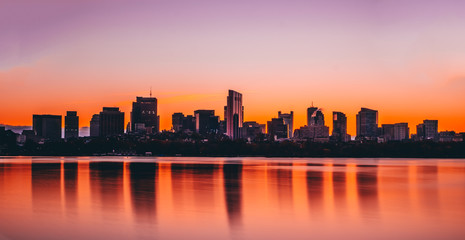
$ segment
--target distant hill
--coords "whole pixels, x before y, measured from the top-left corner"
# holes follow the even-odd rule
[[[21,134],[23,130],[32,130],[32,126],[16,126],[10,125],[0,124],[1,127],[5,127],[5,130],[10,130],[18,134]],[[90,131],[89,127],[82,127],[81,129],[80,127],[79,136],[81,137],[88,136],[90,135]],[[62,128],[62,133],[64,137],[64,128]]]
[[[10,130],[18,134],[21,134],[23,130],[32,130],[32,126],[16,126],[0,124],[0,126],[4,126],[5,128],[5,130]]]

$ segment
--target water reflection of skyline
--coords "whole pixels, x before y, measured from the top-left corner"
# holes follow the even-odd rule
[[[203,220],[220,228],[238,231],[261,220],[270,225],[279,224],[267,222],[272,219],[278,222],[293,219],[304,221],[330,221],[339,222],[348,221],[353,225],[376,221],[393,221],[394,213],[406,212],[417,218],[439,218],[456,217],[457,212],[465,213],[464,206],[454,206],[454,210],[448,209],[452,197],[465,197],[464,189],[440,188],[441,184],[464,179],[464,168],[435,165],[374,165],[326,162],[322,163],[255,161],[230,162],[221,160],[207,163],[162,161],[156,162],[107,161],[101,162],[84,160],[74,161],[61,160],[50,162],[32,161],[17,163],[0,163],[0,203],[18,205],[13,200],[18,198],[31,199],[29,204],[22,203],[23,210],[30,206],[30,214],[34,214],[86,221],[91,218],[101,221],[131,224],[145,224],[161,231],[161,226],[169,226],[178,221],[199,224]],[[12,191],[16,197],[8,197]]]
[[[224,191],[228,221],[231,226],[235,227],[241,225],[242,203],[242,165],[239,163],[235,163],[233,164],[223,164],[223,173]]]

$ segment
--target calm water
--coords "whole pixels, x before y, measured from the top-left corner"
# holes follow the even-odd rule
[[[243,239],[465,239],[465,160],[414,159],[299,159],[233,158],[135,158],[115,157],[65,158],[41,158],[20,157],[16,158],[0,158],[0,239]]]

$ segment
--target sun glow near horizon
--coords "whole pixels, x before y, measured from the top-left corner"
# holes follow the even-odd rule
[[[241,1],[233,3],[218,1],[183,1],[167,2],[133,1],[65,1],[47,0],[40,3],[23,0],[7,1],[0,8],[2,39],[0,47],[0,123],[11,125],[32,125],[32,115],[45,113],[64,115],[67,110],[76,110],[80,116],[81,126],[88,126],[91,116],[101,111],[104,106],[119,106],[129,122],[132,101],[138,96],[148,96],[149,88],[153,87],[153,96],[158,98],[161,129],[171,129],[171,114],[175,112],[191,114],[198,109],[214,109],[216,114],[222,118],[228,88],[244,93],[245,121],[255,121],[264,124],[279,112],[295,111],[295,128],[306,124],[306,109],[313,102],[324,110],[326,125],[332,127],[331,111],[343,111],[348,118],[348,133],[355,136],[355,115],[362,106],[379,110],[379,124],[408,122],[411,133],[415,132],[415,125],[426,119],[439,119],[439,130],[465,131],[465,37],[463,8],[465,4],[454,1],[346,1]]]

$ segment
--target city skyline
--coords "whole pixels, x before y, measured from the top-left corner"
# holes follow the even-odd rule
[[[243,103],[247,106],[243,121],[256,121],[263,124],[273,117],[277,111],[295,111],[294,126],[303,126],[306,120],[305,111],[313,101],[325,111],[325,122],[330,122],[331,110],[347,114],[348,134],[355,135],[355,115],[361,106],[380,111],[379,123],[408,122],[411,127],[427,118],[440,120],[439,130],[465,131],[465,96],[462,92],[465,88],[465,31],[463,27],[465,2],[452,0],[404,1],[333,0],[328,1],[243,1],[232,3],[220,1],[177,1],[164,3],[147,1],[64,1],[48,0],[39,2],[18,0],[5,0],[0,8],[2,40],[0,46],[0,104],[0,123],[8,125],[32,125],[30,115],[37,113],[64,114],[67,109],[79,111],[83,126],[87,126],[92,116],[104,106],[118,106],[129,117],[133,96],[148,96],[148,89],[153,86],[153,94],[159,100],[160,129],[169,129],[173,112],[192,112],[197,109],[211,109],[218,113],[224,112],[224,89],[235,89],[244,95]]]
[[[0,213],[0,239],[308,239],[462,239],[464,235],[465,153],[465,0],[87,0],[0,0]]]
[[[308,126],[309,109],[314,109],[314,114],[317,113],[324,116],[322,116],[324,120],[323,124],[329,127],[330,131],[333,131],[333,116],[330,112],[340,112],[333,110],[324,110],[327,108],[321,108],[314,106],[313,100],[310,105],[303,111],[304,113],[299,116],[304,115],[305,119],[298,121],[292,125],[294,130],[300,127]],[[420,124],[425,120],[434,118],[423,117],[419,122],[409,122],[398,119],[388,122],[379,121],[382,117],[378,116],[378,123],[377,121],[378,126],[393,124],[401,122],[407,123],[410,128],[410,134],[417,134],[417,130],[416,126]],[[361,109],[368,109],[360,106],[359,109],[353,116],[344,112],[343,112],[347,117],[347,133],[354,137],[357,135],[356,128],[357,128],[356,119],[357,112]],[[88,136],[90,133],[90,125],[92,118],[95,114],[95,112],[88,121],[82,120],[78,121],[80,136]],[[125,113],[130,116],[124,118],[124,128],[126,133],[128,123],[132,130],[134,122],[131,122],[131,108],[127,111],[123,111],[124,107],[114,106],[122,111],[121,112]],[[172,115],[168,116],[159,116],[154,120],[162,122],[160,119],[169,118],[169,123],[164,129],[162,125],[160,131],[166,130],[168,131],[173,130]],[[262,123],[260,120],[244,117],[244,122],[254,121],[260,124],[265,124],[271,119],[277,117],[273,115]],[[152,96],[152,89],[150,89],[150,97],[137,96],[137,99],[154,99],[156,109],[158,106],[156,96]],[[438,125],[438,131],[449,131],[464,132],[460,128],[456,129],[449,129],[441,128],[442,120],[440,119],[441,124]],[[57,113],[35,113],[32,115],[59,115],[65,117],[65,114]],[[12,128],[17,127],[32,127],[32,125],[13,125],[5,124],[0,122],[0,125],[11,126]],[[225,116],[218,115],[220,121],[225,121]],[[80,119],[82,119],[81,114],[79,110],[74,109],[74,112],[78,113]],[[65,131],[65,121],[62,121],[62,130]],[[232,90],[228,90],[230,94],[232,92],[240,94],[242,99],[242,94]],[[192,112],[203,109],[194,107]],[[302,112],[298,110],[296,111],[291,109],[289,112]],[[212,111],[216,111],[215,109],[206,107],[205,109],[211,109]],[[178,111],[174,111],[173,114],[178,113],[185,113]],[[136,102],[130,101],[133,106]],[[68,110],[64,110],[64,113],[70,112]],[[86,129],[84,135],[82,129]],[[353,122],[348,119],[353,118]],[[226,110],[226,106],[222,107]],[[243,115],[247,116],[247,112]],[[351,130],[355,131],[352,134]],[[280,114],[281,110],[278,111]]]
[[[244,108],[242,104],[242,94],[230,89],[227,96],[223,119],[215,114],[215,110],[199,109],[195,110],[193,115],[185,115],[181,112],[176,112],[171,115],[171,128],[162,131],[191,134],[195,132],[203,136],[213,134],[219,136],[223,135],[233,140],[242,139],[249,141],[261,140],[264,135],[269,139],[280,140],[284,139],[305,140],[323,142],[344,142],[352,140],[361,141],[365,140],[382,142],[395,140],[396,141],[412,140],[417,141],[428,140],[453,141],[454,137],[460,138],[464,133],[453,130],[441,131],[438,127],[438,120],[424,119],[423,123],[415,124],[417,132],[411,132],[408,122],[386,123],[379,123],[378,110],[361,107],[356,116],[356,135],[352,136],[347,130],[347,117],[343,112],[332,111],[332,125],[325,123],[323,109],[312,105],[306,110],[307,118],[306,125],[294,127],[294,112],[286,113],[278,112],[278,118],[272,118],[265,124],[261,124],[254,121],[245,121],[246,125],[242,127]],[[61,119],[63,115],[43,114],[33,114],[33,132],[38,138],[50,135],[56,135],[59,131],[65,139],[80,137],[104,137],[125,134],[160,134],[159,127],[160,116],[156,114],[158,109],[157,98],[152,95],[152,89],[150,89],[150,97],[136,97],[137,101],[132,103],[132,109],[129,122],[124,118],[125,113],[120,111],[119,107],[103,107],[103,111],[98,114],[94,114],[90,122],[90,127],[79,127],[79,116],[76,111],[66,111],[65,121],[54,121],[55,117]],[[12,129],[25,137],[31,134],[29,127],[11,126],[5,125],[7,130]],[[233,122],[227,123],[228,116],[234,114],[230,111],[236,111]],[[228,134],[228,124],[235,132],[233,136]],[[231,109],[233,105],[236,110]]]

